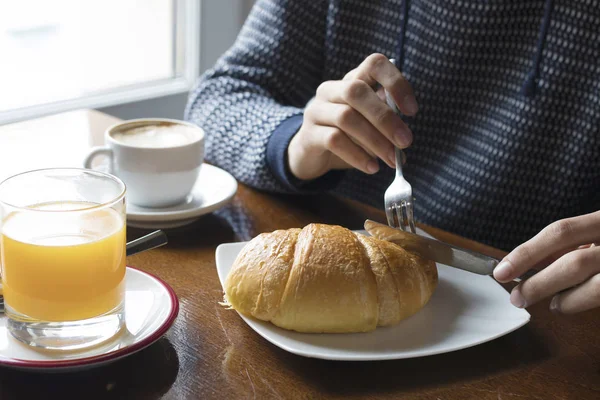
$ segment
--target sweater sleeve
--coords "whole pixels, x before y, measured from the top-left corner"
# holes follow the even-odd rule
[[[291,193],[326,190],[336,184],[341,174],[334,172],[307,184],[294,179],[287,169],[286,163],[287,145],[302,123],[303,108],[314,95],[322,77],[327,8],[327,0],[304,1],[300,0],[259,0],[253,8],[234,44],[218,61],[214,67],[202,76],[190,94],[185,113],[185,119],[197,124],[206,131],[206,160],[232,173],[239,181],[262,190]]]

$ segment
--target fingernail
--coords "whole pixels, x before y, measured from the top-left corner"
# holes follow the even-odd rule
[[[399,128],[394,135],[394,139],[397,146],[401,148],[405,148],[409,146],[411,144],[412,140],[412,132],[406,128]]]
[[[496,267],[493,272],[493,275],[495,279],[502,282],[505,281],[510,280],[510,278],[513,268],[512,269],[512,264],[508,261],[501,261]]]
[[[413,115],[417,113],[418,111],[418,105],[414,96],[412,95],[406,95],[403,100],[403,104],[405,109],[408,114]]]
[[[553,297],[550,304],[550,311],[556,314],[560,314],[561,312],[559,302],[559,295],[557,295]]]
[[[518,308],[525,308],[526,306],[526,301],[525,299],[518,288],[516,288],[511,292],[510,299],[510,300],[513,305],[514,306]]]
[[[389,153],[388,155],[388,159],[391,164],[391,165],[395,167],[395,150],[396,149],[392,148]]]
[[[379,170],[379,166],[376,160],[369,160],[367,164],[367,171],[372,174],[377,172]]]

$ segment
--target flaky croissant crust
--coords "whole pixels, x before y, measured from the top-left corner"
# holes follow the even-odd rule
[[[423,259],[406,251],[397,245],[377,238],[354,233],[338,225],[311,224],[301,229],[279,230],[257,236],[244,247],[235,261],[225,283],[225,302],[242,314],[273,323],[280,327],[301,332],[336,333],[363,332],[374,330],[378,326],[387,326],[395,324],[420,310],[429,300],[437,284],[438,278],[435,263]]]

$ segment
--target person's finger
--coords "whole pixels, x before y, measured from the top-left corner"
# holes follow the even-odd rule
[[[579,249],[579,245],[575,247],[571,247],[567,249],[556,252],[548,256],[534,265],[530,268],[536,271],[540,271],[547,267],[564,255],[575,250]],[[583,248],[588,248],[586,247],[580,247]]]
[[[393,63],[383,54],[375,53],[367,57],[356,69],[352,74],[352,79],[359,79],[365,81],[371,88],[375,87],[379,83],[388,91],[403,114],[411,116],[418,112],[418,105],[412,87],[406,79]]]
[[[358,68],[354,68],[347,73],[345,75],[342,79],[343,80],[347,80],[354,79],[358,70]]]
[[[357,111],[349,105],[325,102],[320,101],[311,108],[311,118],[320,125],[330,126],[339,128],[348,135],[358,144],[370,153],[380,158],[391,167],[395,168],[395,160],[394,145],[384,136],[367,120]]]
[[[376,91],[376,93],[379,99],[383,102],[387,104],[386,101],[387,101],[386,99],[385,88],[381,87],[379,87]]]
[[[353,168],[352,166],[345,161],[338,157],[338,156],[334,155],[330,160],[329,164],[328,165],[329,169],[338,169],[336,170],[345,169],[349,169]]]
[[[571,314],[586,311],[595,308],[600,307],[600,275],[596,274],[589,279],[578,286],[561,293],[554,296],[550,304],[550,308],[553,312],[563,314]]]
[[[322,142],[321,146],[329,151],[344,161],[351,166],[368,174],[373,174],[379,171],[379,163],[374,159],[363,149],[351,140],[344,132],[337,128],[326,126],[319,126],[317,132]]]
[[[552,296],[559,292],[577,285],[585,281],[594,275],[600,272],[600,248],[595,247],[591,248],[578,250],[566,254],[553,263],[549,266],[523,282],[513,289],[510,297],[511,303],[517,307],[523,308],[536,303],[539,301]]]
[[[381,101],[375,92],[369,87],[367,83],[361,80],[350,80],[346,81],[330,81],[322,83],[317,90],[317,97],[322,100],[342,104],[347,104],[356,110],[366,118],[374,127],[399,148],[406,148],[412,143],[413,137],[412,133],[408,127],[402,120],[389,106]]]
[[[501,282],[509,282],[545,259],[550,255],[566,251],[584,244],[600,240],[600,211],[589,214],[561,220],[550,224],[534,237],[516,248],[508,255],[502,261],[494,270],[494,278]]]

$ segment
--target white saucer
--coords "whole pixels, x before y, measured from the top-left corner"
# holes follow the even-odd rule
[[[186,202],[174,206],[162,208],[149,208],[127,203],[127,224],[132,227],[150,229],[164,229],[180,227],[194,222],[201,216],[213,212],[227,204],[233,197],[237,190],[237,182],[231,174],[217,167],[207,164],[203,164],[197,181],[191,193]]]
[[[160,279],[150,274],[127,266],[126,277],[126,329],[120,334],[106,343],[93,348],[77,351],[72,351],[63,353],[40,350],[28,346],[18,341],[11,336],[6,327],[7,317],[3,315],[0,319],[0,365],[21,369],[34,370],[45,372],[60,372],[85,369],[107,364],[132,354],[152,344],[165,334],[177,317],[179,306],[178,299],[170,286]]]
[[[510,305],[509,294],[491,277],[478,275],[437,263],[439,276],[439,284],[429,303],[415,315],[392,327],[378,328],[373,332],[350,334],[305,334],[281,329],[270,323],[243,316],[243,320],[260,335],[273,344],[289,352],[307,357],[336,360],[359,361],[400,359],[426,356],[459,350],[486,342],[507,334],[526,324],[530,318],[529,312]],[[219,278],[223,284],[236,257],[246,243],[221,244],[216,251],[216,262]],[[418,232],[428,237],[423,231]]]

